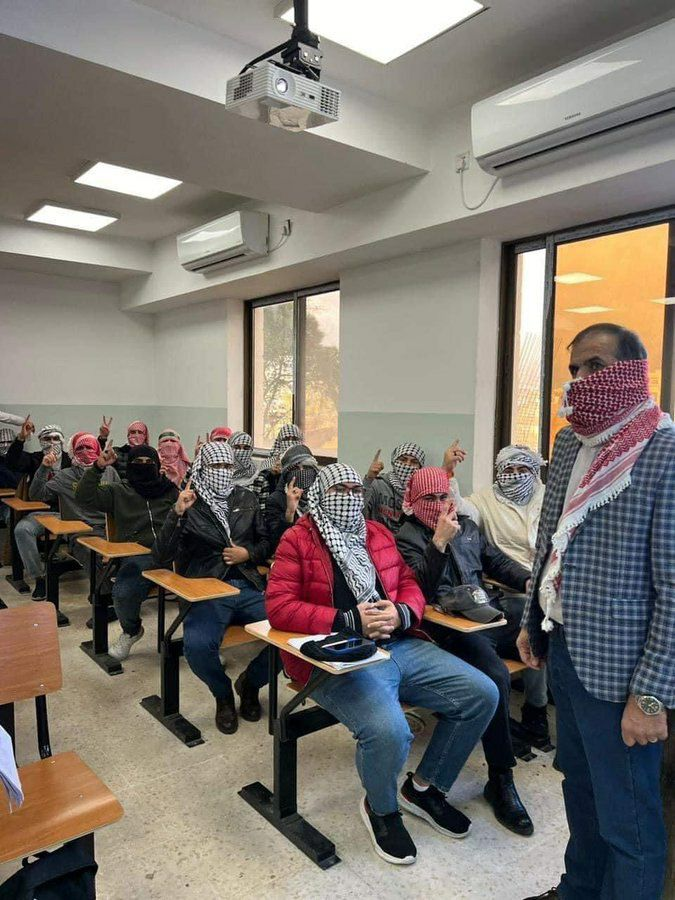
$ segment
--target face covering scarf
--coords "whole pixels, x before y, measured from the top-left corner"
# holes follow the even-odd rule
[[[232,429],[226,426],[221,426],[213,429],[210,433],[208,437],[208,441],[211,442],[219,440],[224,441],[228,440],[232,435]]]
[[[328,493],[331,487],[346,483],[362,485],[361,476],[351,467],[337,462],[322,469],[308,493],[308,511],[335,561],[344,575],[348,585],[358,603],[379,599],[376,587],[376,571],[366,547],[367,528],[363,512],[363,495]]]
[[[279,431],[275,440],[269,457],[262,466],[260,471],[272,468],[278,465],[284,452],[292,446],[301,443],[303,439],[302,433],[297,425],[289,424],[282,427]]]
[[[149,434],[147,426],[141,421],[137,420],[129,424],[127,431],[127,441],[129,446],[133,447],[143,445],[149,445]],[[131,430],[138,431],[142,431],[142,435],[136,434],[131,434]]]
[[[411,476],[417,471],[425,465],[425,453],[419,445],[410,441],[409,443],[404,443],[395,448],[391,455],[392,470],[389,475],[389,480],[400,495],[404,494],[406,487]],[[416,467],[400,461],[401,456],[409,456],[418,460],[420,466]]]
[[[228,443],[232,446],[234,461],[234,481],[238,483],[249,483],[254,479],[257,474],[257,469],[252,459],[253,451],[253,444],[252,437],[248,434],[240,431],[233,433],[228,439]]]
[[[47,425],[40,430],[37,436],[44,456],[50,452],[56,453],[57,463],[52,467],[52,472],[61,468],[62,455],[65,438],[63,433],[58,425]]]
[[[159,455],[155,449],[147,445],[141,444],[130,449],[128,456],[126,479],[135,491],[146,500],[156,498],[175,490],[175,485],[159,472],[160,466]],[[150,457],[151,463],[141,463],[137,461],[141,457]]]
[[[546,611],[541,630],[549,632],[554,628],[550,613],[560,588],[563,557],[577,530],[590,512],[612,501],[630,486],[632,469],[655,431],[670,424],[670,417],[663,413],[651,398],[649,391],[649,373],[647,360],[624,360],[568,385],[561,415],[566,415],[575,433],[583,441],[603,445],[563,511],[557,530],[552,539],[552,550],[548,572],[541,586]]]
[[[496,469],[496,479],[493,486],[496,499],[519,506],[524,506],[529,503],[539,482],[539,474],[541,467],[545,462],[539,454],[522,445],[511,445],[502,449],[498,454],[495,465]],[[513,466],[527,467],[528,471],[523,473],[507,473],[505,470]]]
[[[101,451],[98,441],[94,435],[82,432],[74,435],[72,451],[73,453],[72,467],[82,469],[91,467],[98,457]]]
[[[431,500],[424,499],[425,495],[449,493],[449,477],[447,471],[439,467],[424,467],[413,474],[406,489],[403,504],[403,512],[407,515],[413,515],[429,529],[434,530],[441,515],[447,511],[450,505],[449,501]]]
[[[0,428],[0,456],[6,455],[7,451],[15,439],[16,436],[14,431],[9,428]]]
[[[234,457],[232,449],[229,443],[217,441],[202,445],[193,464],[191,478],[191,484],[192,488],[211,510],[225,531],[229,539],[230,534],[229,517],[229,504],[228,500],[234,486],[233,481]],[[229,464],[229,468],[211,468],[216,464]]]
[[[180,434],[172,429],[167,429],[160,434],[158,440],[158,451],[162,471],[168,479],[178,486],[180,486],[190,465],[190,461],[182,444]]]

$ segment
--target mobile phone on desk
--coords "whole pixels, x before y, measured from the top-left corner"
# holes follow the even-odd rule
[[[360,646],[363,642],[363,638],[355,637],[334,642],[327,644],[323,644],[323,648],[331,648],[338,651],[348,649]]]

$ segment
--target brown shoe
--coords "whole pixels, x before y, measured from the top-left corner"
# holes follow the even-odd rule
[[[232,734],[236,732],[238,728],[238,718],[235,706],[234,696],[231,692],[227,698],[216,698],[216,711],[215,722],[216,726],[221,733],[228,734]]]

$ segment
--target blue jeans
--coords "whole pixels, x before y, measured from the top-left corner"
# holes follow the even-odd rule
[[[411,637],[402,637],[385,645],[391,654],[389,660],[347,674],[332,677],[312,693],[313,699],[348,727],[357,741],[356,766],[372,810],[381,816],[397,811],[397,778],[407,758],[413,737],[399,703],[403,702],[438,712],[438,722],[416,773],[445,793],[450,790],[460,771],[493,715],[498,703],[498,689],[486,675],[432,643]]]
[[[194,604],[184,621],[183,628],[185,657],[194,674],[206,684],[216,699],[227,699],[232,693],[232,682],[223,670],[219,655],[220,646],[229,624],[245,625],[264,620],[266,615],[263,593],[257,591],[247,579],[229,579],[228,583],[239,589],[240,594]],[[249,664],[246,670],[247,680],[252,687],[259,689],[268,683],[268,654],[266,645]]]
[[[599,700],[587,692],[577,675],[567,647],[563,628],[556,628],[551,637],[548,662],[552,693],[556,703],[558,738],[558,762],[564,774],[563,791],[570,835],[565,857],[565,871],[558,890],[562,900],[657,900],[661,897],[665,878],[666,842],[660,787],[662,744],[626,746],[621,737],[621,721],[625,704]]]
[[[154,585],[142,576],[143,571],[157,568],[157,564],[152,555],[148,554],[126,558],[122,563],[116,575],[112,591],[113,604],[122,629],[127,635],[137,635],[141,628],[140,610],[143,601],[147,599],[148,593]]]

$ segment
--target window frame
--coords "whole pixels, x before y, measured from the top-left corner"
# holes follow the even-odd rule
[[[254,453],[263,456],[267,455],[270,448],[255,447],[255,437],[253,433],[253,404],[255,395],[254,372],[254,330],[253,326],[255,310],[262,307],[272,306],[288,302],[293,302],[293,336],[294,358],[293,385],[293,419],[304,431],[304,386],[302,376],[304,369],[306,329],[306,302],[309,297],[341,290],[339,280],[292,291],[288,291],[250,300],[245,303],[244,328],[244,417],[245,429],[254,439]],[[337,457],[317,455],[316,460],[322,465],[337,462]]]
[[[550,400],[552,388],[553,338],[555,311],[555,277],[558,247],[563,244],[658,224],[669,224],[669,250],[667,263],[666,296],[675,296],[675,205],[631,215],[616,217],[504,244],[502,251],[502,271],[498,342],[498,369],[495,417],[495,456],[501,448],[510,443],[513,412],[512,403],[516,309],[516,279],[518,255],[533,250],[546,249],[544,290],[541,375],[542,395],[548,401],[541,403],[539,424],[540,434],[540,451],[545,458],[550,457]],[[662,379],[660,403],[663,408],[670,409],[675,398],[675,304],[667,304],[665,310]]]

